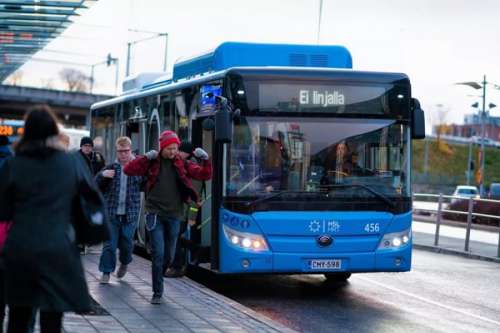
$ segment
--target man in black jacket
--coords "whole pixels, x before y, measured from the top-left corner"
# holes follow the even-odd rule
[[[103,156],[99,152],[93,151],[94,146],[92,138],[88,137],[82,137],[80,144],[80,148],[79,152],[82,156],[86,162],[89,169],[94,176],[105,167],[105,161]]]

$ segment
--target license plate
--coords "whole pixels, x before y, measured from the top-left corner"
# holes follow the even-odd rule
[[[343,262],[339,259],[332,259],[328,260],[310,260],[310,269],[317,270],[337,270],[342,268],[341,266],[341,262]]]

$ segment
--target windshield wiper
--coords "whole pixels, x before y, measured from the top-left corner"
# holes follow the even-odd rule
[[[376,197],[383,201],[393,208],[397,205],[391,200],[391,199],[366,185],[360,184],[338,184],[334,185],[324,185],[321,187],[332,188],[340,188],[359,187],[364,189],[371,193]],[[288,190],[286,191],[281,191],[270,194],[264,197],[258,198],[252,201],[246,203],[246,206],[251,206],[256,204],[262,202],[278,197],[284,194],[313,194],[317,195],[322,193],[321,192],[301,191]]]
[[[371,193],[375,195],[375,196],[383,201],[389,205],[393,208],[397,205],[389,198],[383,194],[366,185],[360,184],[336,184],[334,185],[323,185],[320,187],[331,188],[341,188],[358,187],[362,188]]]
[[[251,206],[256,204],[260,202],[266,201],[273,198],[280,196],[283,194],[292,194],[290,193],[297,194],[309,193],[312,194],[317,194],[316,192],[304,191],[300,191],[288,190],[286,191],[281,191],[274,193],[272,193],[264,197],[258,198],[252,201],[246,203],[247,206]]]

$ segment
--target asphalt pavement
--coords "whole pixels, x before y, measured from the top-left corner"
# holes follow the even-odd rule
[[[328,284],[321,275],[297,275],[289,276],[263,275],[241,277],[235,276],[227,277],[196,273],[192,278],[260,313],[295,330],[303,332],[486,332],[500,332],[500,267],[498,263],[475,260],[461,257],[418,250],[413,251],[413,271],[405,273],[383,273],[353,274],[348,283]]]

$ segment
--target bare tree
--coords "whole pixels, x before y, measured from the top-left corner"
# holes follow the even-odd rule
[[[24,74],[23,71],[19,70],[17,70],[11,75],[7,81],[8,84],[16,86],[21,84],[22,79]]]
[[[80,71],[70,68],[65,68],[59,72],[60,78],[66,83],[68,91],[75,92],[87,92],[88,88],[87,83],[90,79],[87,75]]]

